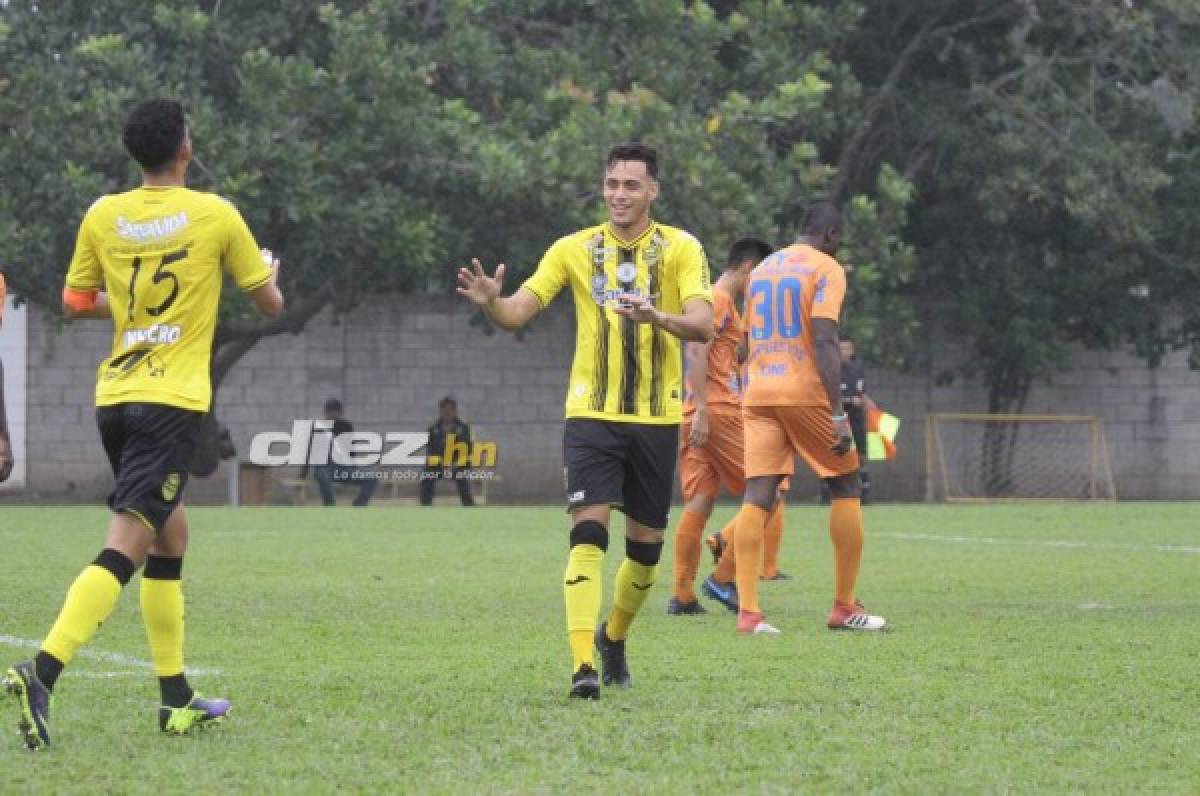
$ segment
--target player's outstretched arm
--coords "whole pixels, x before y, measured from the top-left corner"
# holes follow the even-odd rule
[[[506,265],[499,264],[493,276],[487,276],[478,258],[472,258],[472,268],[461,268],[459,272],[457,292],[481,310],[497,326],[507,331],[512,331],[523,327],[537,314],[542,306],[530,290],[520,290],[508,297],[501,296]]]
[[[712,340],[714,336],[712,306],[706,299],[694,298],[685,301],[683,314],[675,314],[663,312],[654,307],[651,298],[630,294],[622,297],[622,306],[617,307],[614,312],[619,315],[638,322],[654,324],[684,341],[706,343]]]
[[[277,284],[280,261],[267,249],[261,249],[262,258],[271,266],[272,274],[269,282],[249,291],[250,296],[259,312],[266,317],[272,319],[278,318],[282,314],[284,307],[284,299],[282,293]]]

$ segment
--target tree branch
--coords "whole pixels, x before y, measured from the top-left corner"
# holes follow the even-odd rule
[[[931,42],[960,33],[973,27],[987,24],[1003,18],[1011,12],[1004,4],[1000,6],[989,13],[973,16],[952,24],[936,27],[944,18],[946,13],[931,16],[909,41],[898,55],[881,86],[868,103],[864,116],[838,158],[837,173],[833,190],[833,200],[840,203],[844,201],[858,173],[865,164],[862,154],[876,129],[879,118],[886,107],[890,104],[919,53]]]
[[[215,391],[235,364],[256,344],[263,338],[286,332],[298,334],[311,319],[330,302],[332,295],[332,284],[327,282],[276,319],[261,323],[223,323],[216,331],[211,369],[211,379]]]

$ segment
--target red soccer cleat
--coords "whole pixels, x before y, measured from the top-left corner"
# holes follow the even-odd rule
[[[762,612],[739,611],[737,625],[737,632],[741,634],[753,635],[762,634],[771,635],[780,634],[779,630],[765,621],[765,616]]]

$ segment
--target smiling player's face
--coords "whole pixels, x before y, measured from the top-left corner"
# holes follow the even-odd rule
[[[648,220],[650,203],[658,196],[658,181],[648,175],[646,164],[641,161],[618,161],[606,170],[603,191],[604,199],[612,225],[619,230],[635,230]]]

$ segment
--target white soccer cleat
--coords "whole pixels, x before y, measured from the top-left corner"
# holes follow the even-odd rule
[[[879,631],[887,629],[887,623],[884,617],[867,613],[861,603],[857,601],[851,605],[846,605],[835,601],[828,618],[827,623],[828,628],[834,630]]]

